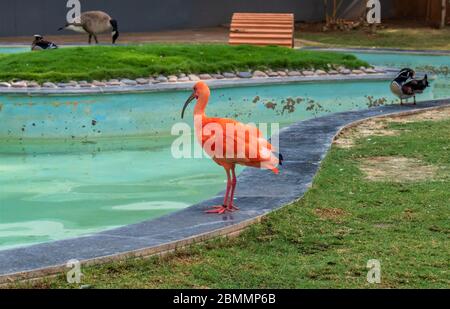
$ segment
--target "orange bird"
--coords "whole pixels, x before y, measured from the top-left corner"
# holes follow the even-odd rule
[[[264,169],[272,170],[277,175],[279,171],[277,166],[282,164],[283,158],[281,154],[277,154],[274,148],[263,136],[262,132],[255,127],[243,124],[233,119],[221,118],[211,118],[205,115],[205,111],[210,95],[210,90],[206,83],[200,81],[195,84],[192,94],[184,104],[181,117],[184,118],[184,113],[190,102],[197,98],[197,102],[194,109],[194,124],[196,137],[205,152],[219,165],[225,169],[227,177],[227,185],[223,203],[222,205],[213,206],[207,213],[213,213],[222,214],[226,212],[232,212],[239,209],[233,203],[236,184],[237,183],[235,171],[236,164]]]

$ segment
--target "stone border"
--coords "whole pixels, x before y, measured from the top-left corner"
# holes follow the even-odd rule
[[[181,74],[181,77],[175,76],[165,76],[161,75],[157,77],[119,80],[115,79],[107,81],[96,81],[89,83],[85,81],[54,84],[55,83],[44,83],[41,85],[35,82],[22,81],[16,82],[0,82],[0,94],[15,94],[38,95],[88,94],[119,93],[150,92],[174,90],[184,90],[191,89],[194,83],[201,80],[205,81],[213,88],[244,86],[252,86],[270,84],[280,84],[306,82],[349,81],[362,80],[389,80],[393,78],[397,70],[386,68],[361,68],[357,70],[351,70],[342,68],[338,71],[331,70],[327,72],[322,70],[310,71],[266,71],[242,72],[234,73],[189,75]]]
[[[222,196],[219,195],[195,205],[159,218],[106,231],[87,236],[39,244],[26,247],[0,251],[0,284],[51,275],[65,271],[65,263],[71,259],[78,259],[85,265],[90,265],[127,258],[140,257],[166,253],[194,243],[204,241],[214,237],[238,233],[251,224],[259,221],[262,217],[279,208],[301,198],[311,185],[321,163],[336,137],[344,128],[374,117],[384,117],[392,115],[405,115],[435,108],[450,106],[450,99],[422,102],[417,105],[397,105],[381,106],[369,109],[337,113],[296,123],[280,131],[280,147],[285,159],[280,175],[275,175],[268,171],[247,168],[240,174],[236,196],[236,203],[241,207],[241,211],[232,214],[220,215],[207,215],[203,211],[208,205],[222,203]]]
[[[407,54],[424,55],[428,55],[445,56],[450,55],[450,51],[442,50],[416,50],[410,49],[388,48],[358,48],[336,47],[331,47],[309,46],[301,47],[296,49],[303,50],[326,51],[342,52],[359,53],[392,53]]]

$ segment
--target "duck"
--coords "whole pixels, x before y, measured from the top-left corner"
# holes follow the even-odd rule
[[[65,29],[70,30],[81,33],[85,33],[89,34],[89,38],[88,42],[90,45],[92,41],[92,37],[94,37],[96,43],[99,44],[98,40],[97,35],[111,30],[112,36],[112,43],[114,45],[119,36],[118,25],[117,20],[113,19],[106,13],[102,11],[85,11],[80,16],[79,22],[67,23],[65,26],[58,29],[60,31]]]
[[[422,80],[415,79],[415,71],[409,68],[405,68],[400,71],[390,85],[391,92],[395,95],[400,98],[400,104],[403,105],[403,99],[408,99],[412,97],[414,98],[414,105],[416,105],[416,95],[422,93],[429,85],[427,73]]]
[[[31,46],[31,50],[34,51],[49,49],[57,49],[58,47],[55,43],[48,41],[44,40],[44,38],[42,35],[36,34],[35,36],[34,34],[34,39]]]

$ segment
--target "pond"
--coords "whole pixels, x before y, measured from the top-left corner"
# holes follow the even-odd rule
[[[189,93],[185,91],[134,94],[71,96],[36,96],[0,95],[0,249],[20,246],[88,234],[161,216],[205,199],[224,189],[225,177],[223,170],[209,159],[174,159],[171,153],[171,144],[176,137],[171,135],[172,125],[180,121],[181,108]],[[390,104],[396,102],[389,90],[389,83],[385,81],[365,81],[361,82],[326,82],[213,89],[207,112],[208,116],[232,117],[243,122],[266,123],[278,123],[282,127],[301,120],[341,111],[362,109],[381,104]],[[411,55],[405,56],[408,60],[390,59],[397,55],[361,54],[361,58],[368,57],[371,63],[382,65],[390,61],[398,66],[448,65],[448,58]],[[445,75],[440,75],[418,100],[424,100],[450,97],[450,83]],[[186,123],[192,124],[192,106],[187,111]]]

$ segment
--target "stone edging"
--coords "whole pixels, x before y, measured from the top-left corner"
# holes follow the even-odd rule
[[[218,77],[218,74],[211,74],[190,75],[179,78],[176,76],[161,76],[148,78],[113,80],[89,83],[83,81],[57,84],[47,83],[40,85],[34,82],[23,81],[12,83],[0,82],[0,94],[25,94],[29,95],[64,94],[85,94],[108,93],[149,92],[172,90],[185,90],[191,88],[194,83],[200,80],[206,81],[211,87],[218,88],[223,87],[246,86],[268,84],[272,84],[305,82],[336,81],[369,80],[388,80],[393,78],[396,70],[387,68],[365,69],[362,68],[358,70],[343,69],[339,72],[326,72],[321,70],[311,71],[282,71],[286,75],[282,76],[274,71],[271,77],[266,72],[258,71],[251,72],[229,73],[230,75]]]
[[[363,52],[372,53],[392,53],[405,54],[428,55],[440,55],[444,56],[446,55],[450,55],[450,51],[442,50],[418,50],[410,49],[388,48],[367,48],[361,47],[363,48],[339,47],[331,47],[309,46],[301,47],[296,49],[303,50],[328,51],[339,52],[354,52],[359,53],[357,52],[365,53]]]
[[[418,103],[418,105],[397,105],[381,106],[370,109],[337,113],[296,123],[280,131],[280,148],[286,160],[281,173],[277,175],[257,169],[245,169],[239,176],[239,183],[236,195],[236,203],[242,208],[239,212],[220,216],[203,214],[203,210],[209,205],[220,203],[223,197],[219,196],[157,219],[143,222],[87,236],[46,243],[25,247],[0,251],[0,284],[14,281],[42,277],[65,271],[65,263],[70,259],[78,259],[85,265],[89,265],[127,258],[142,257],[169,252],[193,243],[203,241],[214,237],[239,233],[246,227],[256,222],[269,213],[302,197],[311,185],[316,174],[335,137],[345,128],[370,118],[416,113],[433,108],[439,108],[450,105],[450,99]]]

